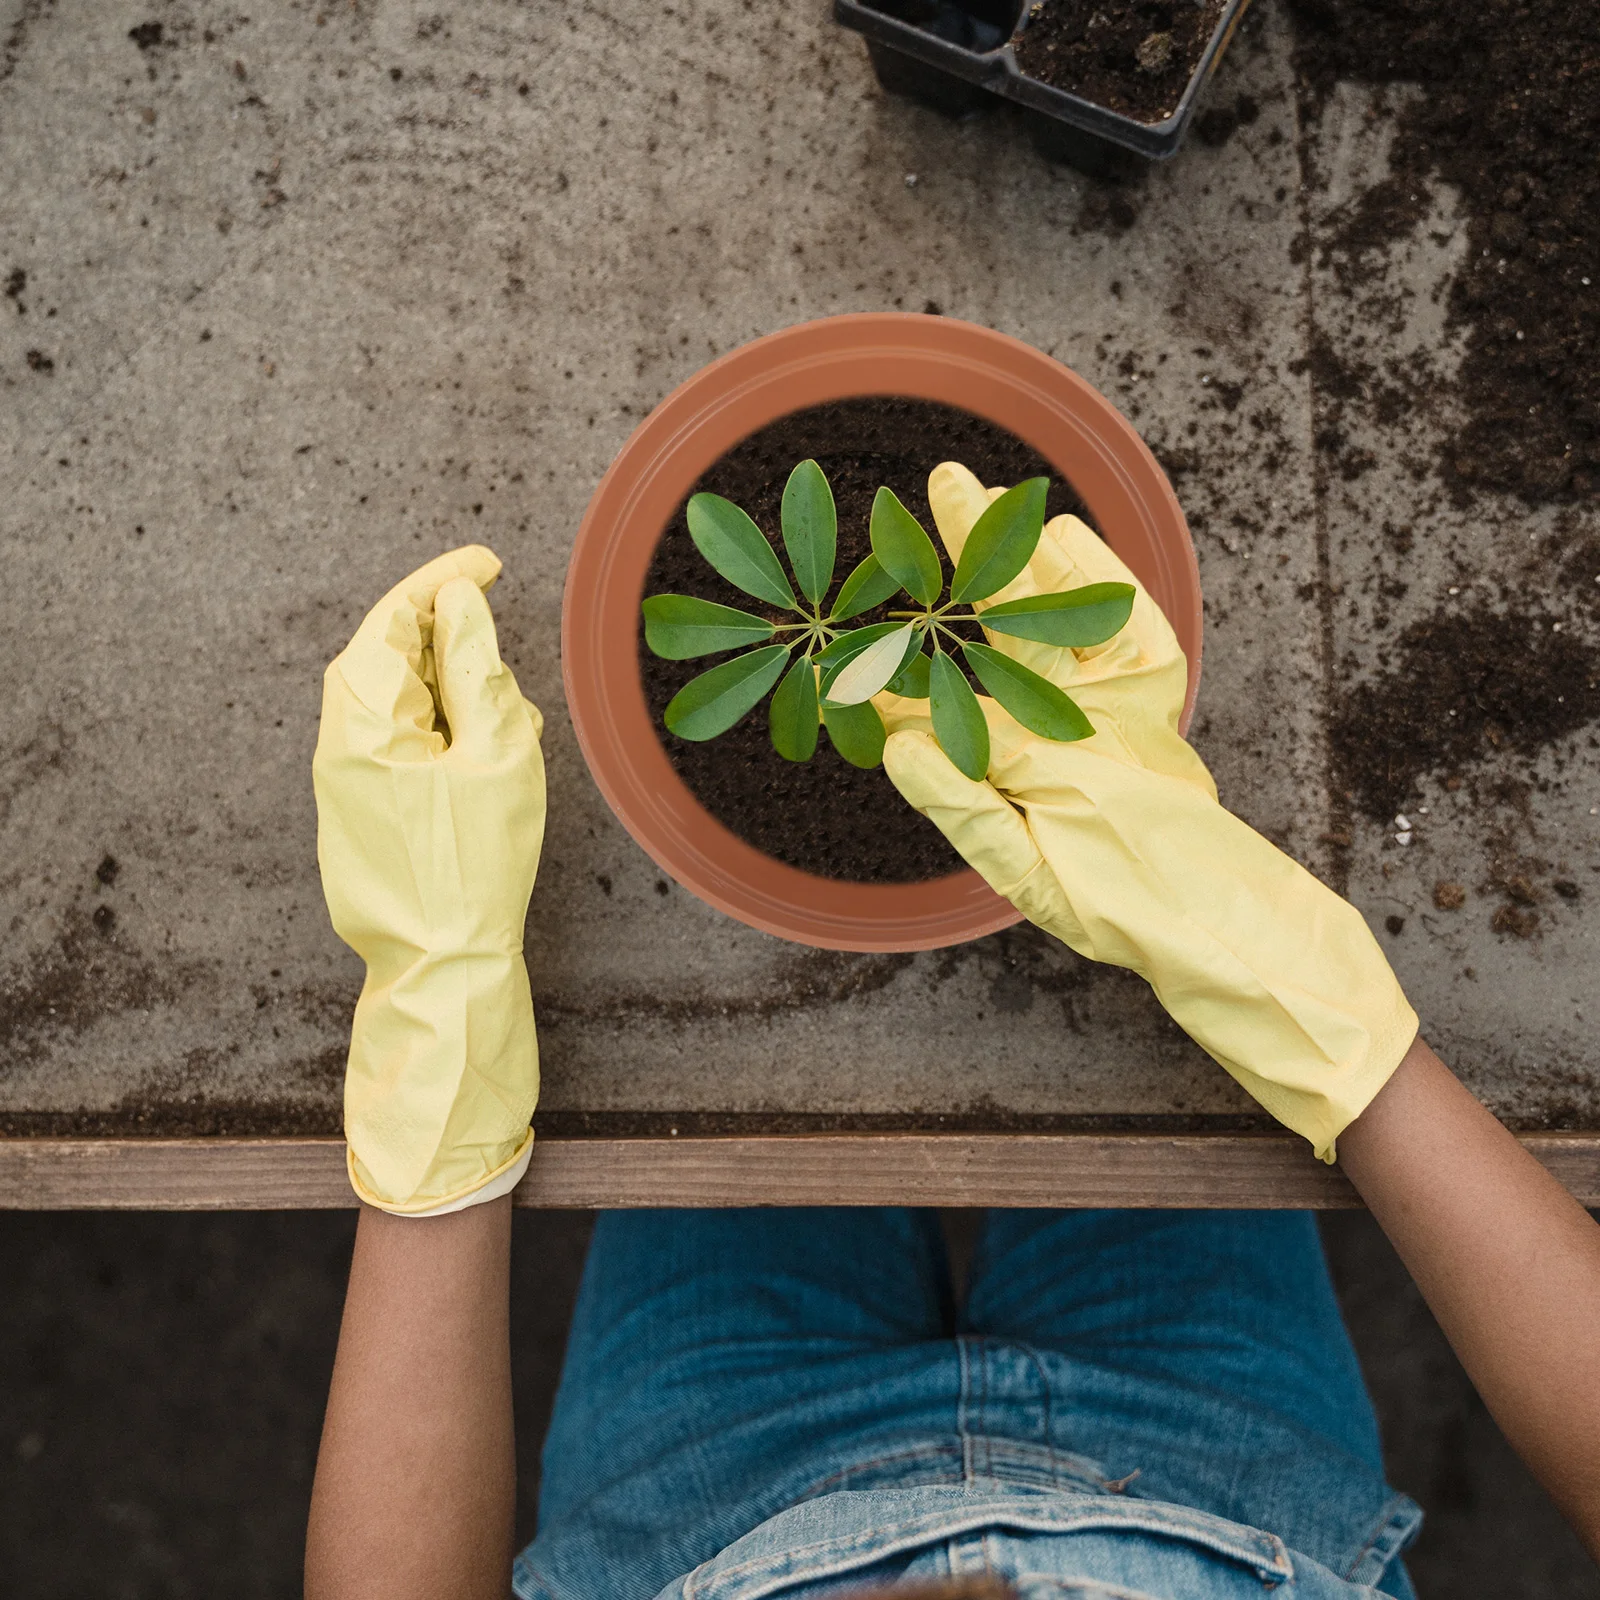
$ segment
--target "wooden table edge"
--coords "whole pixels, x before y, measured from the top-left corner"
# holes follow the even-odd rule
[[[514,1202],[522,1207],[575,1209],[779,1205],[867,1205],[1194,1208],[1350,1208],[1361,1202],[1341,1173],[1316,1161],[1303,1141],[1289,1134],[1001,1134],[837,1133],[753,1136],[540,1139]],[[346,1180],[343,1141],[335,1138],[92,1139],[0,1137],[0,1209],[277,1210],[348,1208],[356,1203]],[[1525,1133],[1519,1139],[1584,1205],[1600,1207],[1600,1133]]]

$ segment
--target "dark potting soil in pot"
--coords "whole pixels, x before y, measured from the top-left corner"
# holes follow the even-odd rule
[[[861,770],[842,760],[823,733],[812,761],[794,764],[779,756],[770,741],[766,700],[724,736],[699,744],[668,734],[661,721],[666,704],[685,683],[727,656],[680,662],[658,659],[645,648],[641,629],[639,648],[643,683],[655,726],[672,765],[704,807],[735,834],[778,861],[822,876],[855,882],[894,883],[924,881],[961,870],[963,863],[936,828],[904,803],[882,769]],[[838,511],[836,586],[870,552],[869,511],[879,485],[889,485],[936,540],[926,489],[930,472],[943,461],[962,461],[986,484],[1009,486],[1034,475],[1052,478],[1046,514],[1083,513],[1081,503],[1045,460],[1015,436],[965,411],[931,402],[890,396],[832,402],[791,414],[763,428],[734,447],[704,474],[693,490],[721,494],[745,510],[781,552],[780,511],[783,487],[797,462],[814,457],[828,477]],[[722,580],[707,564],[688,535],[685,498],[662,536],[647,575],[645,593],[687,593],[761,614],[764,606]],[[851,620],[851,628],[876,622],[897,602]]]
[[[1105,0],[1041,0],[1014,46],[1018,65],[1028,76],[1143,123],[1160,122],[1174,113],[1226,6],[1223,0],[1137,0],[1131,4]]]

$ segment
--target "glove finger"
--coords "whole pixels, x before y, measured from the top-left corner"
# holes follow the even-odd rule
[[[1095,666],[1083,676],[1103,677],[1141,668],[1156,667],[1185,658],[1172,627],[1154,598],[1128,567],[1093,530],[1076,517],[1061,516],[1048,523],[1043,533],[1063,563],[1067,579],[1063,588],[1103,582],[1131,583],[1136,591],[1129,624],[1102,645],[1080,649],[1076,657],[1085,670],[1093,662]]]
[[[437,707],[433,692],[435,677],[432,649],[434,599],[442,586],[456,578],[469,578],[481,591],[493,584],[501,569],[500,561],[486,546],[470,545],[442,554],[407,576],[369,611],[337,662],[341,677],[372,714],[394,721],[413,724],[423,732],[430,730]]]
[[[884,751],[884,769],[904,799],[936,825],[965,860],[1000,894],[1009,898],[1042,864],[1042,857],[1021,814],[987,782],[968,779],[952,763],[930,734],[904,729],[890,736]]]
[[[1123,561],[1078,517],[1063,514],[1046,524],[1034,555],[1021,575],[986,604],[1033,594],[1061,592],[1100,582],[1129,583],[1136,590],[1129,622],[1110,639],[1099,645],[1079,648],[1058,648],[985,631],[990,644],[1063,689],[1079,692],[1091,684],[1135,675],[1159,677],[1176,684],[1177,704],[1180,708],[1187,681],[1186,662],[1173,630],[1153,598]],[[1160,711],[1164,716],[1170,708],[1164,682]]]
[[[985,488],[971,471],[959,463],[946,462],[937,467],[930,476],[928,490],[930,506],[942,541],[952,561],[958,561],[969,533],[986,508],[1007,491],[1003,486]],[[1028,566],[1012,583],[987,600],[975,603],[977,607],[1038,592],[1050,592],[1052,579],[1062,570],[1059,552],[1045,551],[1042,546]],[[1037,573],[1032,570],[1043,554],[1043,565]]]
[[[871,702],[878,711],[888,736],[907,729],[931,733],[931,707],[928,699],[910,699],[885,690],[873,696]]]
[[[1080,518],[1060,515],[1046,524],[1028,565],[1009,585],[973,608],[981,613],[988,605],[1041,593],[1054,593],[1098,582],[1132,583],[1136,593],[1129,623],[1105,644],[1075,650],[984,630],[989,644],[1069,693],[1096,682],[1137,674],[1157,680],[1159,705],[1152,708],[1157,723],[1175,722],[1187,683],[1186,662],[1168,621],[1136,576]],[[1005,491],[985,488],[969,468],[951,461],[936,468],[929,478],[929,500],[940,536],[952,560],[957,560],[971,529],[988,505]],[[917,713],[879,704],[887,729],[918,725]],[[1102,727],[1106,717],[1092,718]]]
[[[483,590],[469,577],[456,577],[442,585],[434,600],[434,650],[441,701],[451,740],[451,749],[460,759],[493,760],[526,742],[530,730],[529,703],[523,699],[512,673],[500,656],[493,616]]]
[[[977,481],[965,468],[952,463],[941,466],[930,479],[930,498],[938,518],[942,501],[945,520],[939,524],[947,549],[953,542],[946,529],[957,530],[965,523],[961,544],[974,521],[981,510],[1005,493],[1005,488],[975,489]],[[1058,545],[1041,537],[1035,553],[1021,573],[995,594],[972,605],[979,614],[990,605],[1042,593],[1052,593],[1075,585],[1074,568]],[[1069,687],[1076,672],[1077,660],[1072,650],[985,630],[985,639],[993,647],[1061,687]]]
[[[1003,491],[989,492],[969,469],[957,462],[945,462],[935,468],[928,480],[928,496],[936,527],[950,560],[957,563],[970,530],[993,498]]]
[[[941,539],[952,562],[957,562],[972,527],[987,507],[1007,491],[1002,487],[985,488],[968,468],[953,461],[939,465],[930,476],[928,490],[930,504]],[[987,635],[990,643],[1047,678],[1058,669],[1070,670],[1070,657],[1064,661],[1061,650],[1008,636]],[[1050,590],[1049,579],[1061,565],[1059,553],[1043,574],[1033,573],[1033,562],[1008,585],[987,600],[973,603],[979,612],[988,604]]]
[[[1039,739],[1025,728],[989,695],[979,694],[976,699],[988,725],[991,753],[987,781],[1003,798],[1026,793],[1028,773],[1021,763]],[[904,732],[926,735],[933,740],[930,702],[926,698],[917,700],[882,691],[872,699],[889,737]],[[963,783],[971,782],[952,767]],[[943,752],[934,740],[934,746],[943,758]]]
[[[1038,545],[1028,564],[1016,578],[987,600],[974,603],[974,609],[980,614],[991,605],[1039,594],[1053,593],[1079,586],[1082,581],[1060,547],[1042,534]],[[1061,688],[1070,688],[1077,674],[1078,657],[1071,648],[1055,646],[985,629],[985,638],[990,645]]]
[[[1133,572],[1087,524],[1075,515],[1065,514],[1051,519],[1044,527],[1044,537],[1065,561],[1075,580],[1080,583],[1121,582],[1138,586],[1139,581]]]

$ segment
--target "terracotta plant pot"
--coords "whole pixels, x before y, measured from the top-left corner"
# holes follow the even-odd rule
[[[753,927],[808,946],[855,951],[905,951],[959,944],[1016,923],[1020,915],[970,870],[919,883],[878,885],[829,880],[780,863],[740,839],[705,811],[670,763],[647,705],[639,664],[640,607],[647,571],[662,531],[701,475],[742,438],[794,410],[843,399],[880,395],[907,396],[966,409],[1021,438],[1055,467],[1084,501],[1094,523],[1163,607],[1189,658],[1186,728],[1199,679],[1202,621],[1198,568],[1187,527],[1170,485],[1142,440],[1112,404],[1067,368],[1011,337],[952,319],[914,314],[862,314],[817,320],[756,340],[704,368],[660,403],[629,438],[596,490],[579,530],[567,577],[563,617],[564,680],[574,730],[595,781],[621,823],[663,870],[702,900]]]

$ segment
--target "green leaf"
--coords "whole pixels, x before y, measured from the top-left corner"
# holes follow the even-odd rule
[[[899,622],[890,621],[871,625],[842,635],[816,654],[815,658],[823,670],[821,690],[824,699],[830,699],[832,686],[846,667],[870,646],[891,635],[901,633],[906,625]]]
[[[843,621],[869,610],[889,599],[901,589],[899,582],[881,566],[876,557],[869,554],[846,579],[834,603],[829,621]]]
[[[870,534],[873,553],[881,565],[914,598],[925,606],[932,606],[938,599],[943,586],[943,572],[937,552],[926,532],[887,486],[877,489],[871,513]]]
[[[642,604],[647,645],[655,655],[666,659],[683,660],[763,642],[774,636],[774,624],[744,611],[689,596],[666,594],[648,597]]]
[[[802,656],[794,661],[774,694],[770,706],[769,726],[773,745],[780,755],[789,761],[802,762],[811,759],[818,741],[819,715],[816,670],[809,656]]]
[[[869,644],[852,658],[843,668],[831,674],[826,692],[828,700],[837,705],[851,705],[863,702],[883,689],[898,672],[919,637],[914,623],[909,622]]]
[[[1027,565],[1042,533],[1048,478],[1031,478],[1007,491],[986,508],[969,534],[957,565],[951,588],[952,597],[957,603],[985,599],[1013,580]]]
[[[929,698],[930,668],[930,658],[920,650],[902,666],[900,671],[887,687],[891,692],[909,699],[925,699]]]
[[[1089,584],[1070,591],[1030,596],[988,607],[980,615],[984,626],[996,632],[1056,646],[1087,647],[1105,642],[1119,632],[1129,619],[1136,591],[1132,585],[1113,582]]]
[[[1090,736],[1095,730],[1086,715],[1070,697],[1052,683],[995,649],[970,641],[962,646],[967,662],[986,691],[1023,726],[1042,737],[1067,743]]]
[[[745,512],[722,496],[700,492],[689,499],[686,520],[692,539],[703,556],[722,577],[744,591],[783,609],[798,610],[798,604],[792,588],[769,541]]]
[[[932,726],[936,739],[955,766],[972,780],[981,781],[986,775],[990,752],[988,728],[976,695],[955,661],[941,649],[935,649],[930,668],[930,697]]]
[[[665,710],[664,721],[670,732],[692,741],[706,741],[728,730],[755,706],[778,679],[791,652],[786,645],[772,645],[726,661],[691,680],[673,698]]]
[[[781,509],[782,535],[789,559],[802,592],[815,605],[821,600],[832,583],[836,554],[837,521],[835,503],[828,481],[816,461],[808,458],[794,467],[783,493]]]
[[[884,725],[875,707],[869,702],[848,706],[822,705],[822,715],[832,743],[841,756],[852,765],[863,768],[873,768],[881,765],[886,736]]]

